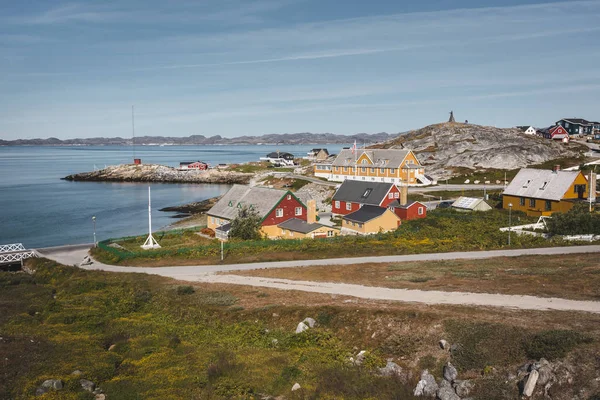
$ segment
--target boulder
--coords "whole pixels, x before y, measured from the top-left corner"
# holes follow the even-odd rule
[[[532,370],[529,375],[524,385],[523,390],[523,395],[529,397],[533,394],[539,375],[538,371],[534,370]]]
[[[451,383],[455,381],[458,375],[458,373],[455,367],[449,362],[447,362],[447,363],[443,368],[443,375],[445,380]]]
[[[359,352],[353,360],[354,364],[357,365],[362,365],[365,360],[366,355],[366,351],[363,350]]]
[[[295,331],[296,334],[301,333],[309,329],[310,329],[308,325],[303,322],[300,322],[297,327]]]
[[[471,381],[467,380],[455,380],[454,388],[456,392],[457,395],[462,398],[468,396],[473,389],[474,385]]]
[[[539,367],[540,368],[536,371],[539,373],[538,381],[537,383],[542,386],[544,386],[550,382],[555,380],[556,379],[551,367],[547,365],[544,365]]]
[[[73,371],[70,375],[75,376],[79,376],[83,374],[82,371],[78,370]]]
[[[434,377],[430,374],[428,370],[424,370],[421,375],[421,378],[416,387],[414,391],[414,396],[427,396],[432,397],[436,395],[439,387]]]
[[[316,324],[316,321],[312,318],[308,317],[301,321],[310,327],[310,328],[314,328]]]
[[[448,381],[444,380],[441,385],[437,391],[437,398],[440,400],[461,400],[459,396],[456,393],[454,389]]]
[[[93,392],[94,391],[96,387],[95,383],[89,380],[85,379],[81,379],[80,382],[81,387],[85,390],[91,392]]]
[[[104,394],[96,394],[94,399],[97,400],[106,400],[106,395]]]
[[[291,391],[296,391],[300,389],[301,389],[301,387],[299,383],[295,383],[292,387]]]
[[[384,376],[403,376],[403,370],[399,365],[394,362],[390,360],[388,360],[385,367],[381,368],[379,368],[379,373]]]
[[[114,351],[116,348],[116,344],[113,344],[109,346],[108,351]]]
[[[36,390],[35,395],[38,396],[44,395],[46,393],[51,390],[59,390],[63,389],[63,384],[61,380],[49,379],[50,380],[45,380]]]
[[[446,340],[442,339],[439,342],[439,344],[440,348],[444,350],[448,350],[450,349],[450,345],[449,344]]]

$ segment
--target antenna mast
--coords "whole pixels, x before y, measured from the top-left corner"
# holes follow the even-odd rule
[[[156,240],[152,235],[152,231],[151,208],[151,189],[149,185],[148,188],[148,194],[149,198],[148,203],[148,207],[149,229],[149,235],[145,242],[141,247],[144,249],[152,249],[159,248],[161,247]]]
[[[136,156],[135,153],[135,132],[134,113],[134,105],[132,105],[132,137],[133,155],[133,156],[134,161]]]

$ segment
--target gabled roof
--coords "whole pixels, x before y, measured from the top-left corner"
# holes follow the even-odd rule
[[[492,208],[481,198],[475,198],[462,196],[455,200],[451,207],[455,208],[469,210],[473,210],[477,208],[481,203],[485,203],[486,207]]]
[[[193,161],[189,162],[180,162],[180,165],[189,165],[198,163],[202,164],[206,164],[207,166],[207,163],[200,161]]]
[[[573,124],[582,125],[589,125],[590,123],[591,122],[581,118],[562,118],[562,119],[558,121],[563,121],[568,122]]]
[[[393,183],[371,182],[363,181],[345,180],[335,193],[332,199],[334,201],[343,201],[363,204],[376,205],[378,206],[385,198],[394,185]]]
[[[558,201],[562,199],[569,188],[580,173],[579,171],[558,171],[524,168],[519,171],[519,172],[504,191],[505,195]]]
[[[365,205],[358,210],[342,217],[342,219],[348,220],[354,222],[364,223],[379,217],[385,213],[388,209],[384,207],[380,207],[371,205]]]
[[[320,153],[318,152],[323,151],[328,154],[329,154],[327,149],[325,148],[314,148],[316,149],[312,149],[311,152],[315,154]]]
[[[426,207],[423,203],[416,201],[408,202],[407,204],[401,205],[399,201],[400,200],[394,200],[394,201],[388,204],[387,207],[391,207],[398,208],[407,209],[414,206],[419,205],[425,207]]]
[[[255,210],[262,219],[275,207],[286,194],[294,195],[287,190],[283,190],[257,187],[251,187],[243,185],[234,185],[206,214],[230,220],[234,219],[238,215],[239,209],[245,206],[251,207]]]
[[[305,221],[295,218],[291,218],[278,225],[278,227],[292,231],[307,234],[324,226],[326,226],[318,223],[312,223],[310,224]]]
[[[266,155],[267,158],[276,158],[293,159],[294,157],[294,155],[290,153],[284,152],[272,152]]]
[[[364,153],[374,163],[369,166],[379,168],[383,167],[390,168],[400,168],[403,161],[410,152],[410,150],[390,149],[358,149],[355,154],[349,149],[343,149],[332,164],[334,166],[353,166],[356,160],[360,158]]]
[[[230,231],[231,227],[231,223],[227,223],[227,224],[222,225],[216,228],[215,230],[217,231],[221,231],[226,233]]]

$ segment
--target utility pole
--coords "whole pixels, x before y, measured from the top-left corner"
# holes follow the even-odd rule
[[[511,244],[511,238],[512,222],[511,215],[512,207],[512,203],[510,203],[508,204],[509,208],[509,221],[508,240],[508,246],[512,245]]]

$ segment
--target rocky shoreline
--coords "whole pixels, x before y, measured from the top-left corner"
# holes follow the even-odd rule
[[[218,170],[196,171],[198,170],[182,171],[175,168],[162,165],[152,164],[122,164],[124,165],[111,166],[97,171],[87,172],[69,175],[61,179],[72,181],[99,181],[122,182],[149,182],[172,183],[197,183],[220,184],[247,184],[254,174]]]

